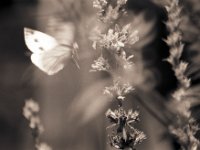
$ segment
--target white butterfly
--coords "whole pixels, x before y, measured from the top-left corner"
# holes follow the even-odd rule
[[[64,68],[65,61],[71,57],[71,55],[73,59],[74,53],[78,48],[78,45],[75,43],[70,45],[66,44],[60,44],[56,39],[51,36],[46,34],[39,31],[34,30],[29,28],[24,28],[24,32],[25,42],[30,51],[33,52],[31,56],[31,60],[34,65],[35,65],[40,69],[49,75],[53,75],[58,72]],[[74,59],[77,66],[79,67],[78,64],[75,59]],[[68,35],[71,36],[73,35]]]

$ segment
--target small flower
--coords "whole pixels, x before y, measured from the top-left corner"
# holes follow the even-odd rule
[[[185,88],[189,88],[190,86],[190,79],[188,79],[185,75],[186,69],[187,71],[188,63],[181,61],[180,62],[174,70],[175,72],[175,74],[179,81],[181,85]]]
[[[39,108],[40,110],[38,103],[37,103],[31,99],[29,101],[28,99],[25,103],[25,106],[23,108],[23,114],[26,119],[28,119],[33,115],[39,112]]]
[[[109,118],[111,123],[120,124],[120,121],[125,122],[129,125],[132,123],[140,121],[139,120],[139,113],[138,111],[134,111],[134,113],[132,109],[128,110],[128,112],[126,113],[127,112],[122,109],[117,110],[113,111],[110,109],[108,109],[106,113],[106,117]]]
[[[119,34],[121,33],[116,31],[116,33],[113,29],[109,29],[107,34],[103,35],[103,38],[101,42],[103,46],[104,47],[108,49],[117,50],[118,50],[124,47],[125,45],[126,37],[125,35],[121,35]]]
[[[170,55],[169,56],[166,60],[167,61],[174,66],[178,64],[176,63],[178,63],[183,51],[184,45],[183,44],[179,44],[181,45],[174,47],[176,46],[172,47],[171,47],[170,51]],[[173,42],[175,43],[178,41]]]
[[[186,149],[194,150],[198,150],[200,147],[200,142],[198,138],[194,136],[196,135],[196,133],[200,131],[198,125],[195,123],[189,123],[182,127],[176,127],[170,126],[169,129],[171,133],[176,137],[174,138],[177,138],[181,145]]]
[[[182,40],[182,36],[180,32],[181,31],[176,31],[172,32],[169,36],[168,34],[167,40],[163,40],[169,45],[172,45],[173,46],[177,44],[177,42],[181,41]]]
[[[105,87],[104,92],[104,94],[107,94],[114,97],[115,96],[116,96],[118,100],[123,100],[125,99],[125,95],[128,94],[134,90],[134,88],[128,83],[121,83],[119,79],[115,80],[114,79],[113,86],[107,87]]]
[[[41,144],[36,145],[37,150],[52,150],[52,149],[48,144],[44,143],[39,143]]]
[[[123,5],[124,7],[127,1],[128,0],[118,0],[115,6],[112,5],[110,0],[94,0],[93,3],[93,7],[98,9],[98,13],[97,13],[99,17],[100,20],[104,22],[111,22],[117,19],[121,15],[119,14],[124,14],[126,13],[124,9],[123,10]]]
[[[119,110],[112,111],[110,108],[106,113],[106,117],[109,118],[109,119],[112,124],[106,128],[114,128],[112,133],[109,137],[110,142],[111,146],[112,146],[118,149],[132,148],[136,146],[136,145],[140,143],[145,139],[146,139],[146,135],[142,132],[136,129],[132,126],[133,124],[134,123],[139,121],[139,115],[138,111],[134,111],[130,110],[127,112],[122,108],[119,108]]]
[[[123,6],[121,5],[125,5],[127,2],[127,0],[117,0],[117,4]]]
[[[42,133],[44,130],[44,129],[42,125],[39,117],[38,116],[34,116],[30,118],[30,124],[29,125],[31,129],[36,129],[40,132],[38,133]]]
[[[121,50],[126,46],[128,46],[132,45],[139,40],[138,33],[139,32],[135,31],[132,32],[131,26],[129,23],[122,28],[120,29],[118,25],[115,26],[115,29],[109,29],[107,33],[105,34],[99,33],[101,32],[96,32],[96,36],[90,37],[90,38],[93,42],[93,48],[96,49],[97,45],[101,47],[101,48],[105,48],[105,49],[114,51],[116,53]],[[129,34],[129,30],[131,31]]]
[[[108,22],[112,23],[113,21],[118,19],[120,14],[118,8],[119,7],[114,7],[111,5],[109,5],[106,10],[105,13],[104,13],[101,15],[99,15],[100,20],[104,22],[105,23],[107,22],[110,23]],[[122,11],[121,11],[122,13],[124,12]]]
[[[193,102],[192,99],[188,98],[188,94],[186,90],[187,89],[181,88],[179,88],[179,89],[175,91],[172,95],[173,99],[171,102],[171,107],[174,112],[178,114],[179,117],[183,117],[188,119],[191,118],[191,114],[192,114],[190,109],[192,105]]]
[[[95,62],[91,65],[92,69],[89,71],[95,71],[93,72],[100,71],[108,71],[110,67],[110,66],[107,60],[105,59],[101,56],[96,60],[93,61]]]
[[[166,24],[168,28],[170,31],[171,32],[175,31],[179,25],[181,20],[181,16],[180,14],[182,9],[179,5],[179,1],[177,0],[172,0],[170,3],[170,5],[166,6],[165,7],[168,13],[168,22]]]
[[[135,140],[134,143],[135,147],[137,144],[143,143],[141,142],[147,138],[145,134],[144,133],[144,132],[138,130],[134,130],[136,131],[130,135],[132,135],[132,138],[133,136]]]
[[[126,133],[127,135],[126,140],[124,139],[122,135],[113,133],[110,135],[109,136],[110,145],[118,149],[125,149],[127,148],[132,149],[137,145],[141,143],[146,139],[146,135],[141,131],[136,130],[131,133]]]
[[[181,101],[184,97],[185,95],[186,97],[186,93],[185,89],[181,88],[177,90],[173,93],[172,97],[177,101]]]
[[[119,59],[118,59],[120,64],[122,65],[125,70],[130,69],[132,69],[134,63],[130,60],[135,56],[133,55],[131,55],[127,57],[126,54],[126,52],[124,51],[120,51],[122,52],[118,53]]]
[[[103,9],[107,6],[108,3],[107,0],[94,0],[93,2],[93,6],[94,8]]]

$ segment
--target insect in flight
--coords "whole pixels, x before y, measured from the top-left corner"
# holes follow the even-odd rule
[[[41,70],[49,75],[53,75],[55,74],[64,68],[65,62],[67,60],[71,58],[71,56],[77,66],[79,69],[79,66],[77,62],[77,51],[78,47],[77,43],[64,44],[60,44],[55,38],[39,31],[28,28],[24,28],[24,36],[26,45],[28,48],[32,53],[31,56],[31,62]],[[69,33],[69,38],[70,36],[73,38],[72,33]]]

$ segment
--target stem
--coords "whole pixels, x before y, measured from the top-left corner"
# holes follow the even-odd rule
[[[168,124],[159,117],[146,103],[142,100],[141,99],[138,95],[136,99],[143,107],[144,108],[157,120],[157,121],[165,127],[168,128]]]

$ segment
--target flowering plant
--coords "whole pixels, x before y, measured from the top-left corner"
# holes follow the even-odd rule
[[[200,131],[199,128],[199,117],[193,116],[192,107],[199,103],[199,99],[194,96],[200,90],[193,90],[192,83],[193,79],[191,74],[195,71],[188,75],[189,70],[191,66],[189,61],[183,60],[183,54],[186,48],[184,41],[184,37],[181,26],[182,22],[181,14],[183,8],[181,8],[178,0],[168,0],[168,4],[163,4],[165,7],[165,12],[168,18],[165,23],[168,33],[167,37],[163,40],[169,48],[169,56],[163,60],[165,63],[169,63],[177,81],[177,88],[171,93],[169,97],[165,97],[154,91],[156,89],[150,88],[142,88],[133,81],[141,78],[134,79],[134,75],[141,71],[140,76],[145,76],[144,83],[150,79],[144,75],[148,69],[148,64],[139,71],[137,61],[143,62],[143,56],[139,50],[142,47],[140,42],[144,40],[142,36],[142,30],[133,23],[137,18],[125,23],[119,19],[128,17],[127,0],[93,0],[93,6],[97,11],[98,20],[88,37],[91,43],[90,47],[96,55],[90,68],[90,73],[96,74],[102,72],[108,74],[112,82],[106,82],[101,89],[101,96],[92,97],[92,103],[88,104],[94,113],[94,108],[91,108],[94,104],[93,99],[103,98],[104,95],[106,100],[110,99],[115,104],[113,108],[106,108],[105,116],[108,121],[107,131],[108,135],[108,142],[112,148],[119,149],[123,149],[136,150],[137,146],[149,137],[143,131],[138,129],[135,124],[140,122],[140,112],[124,104],[127,102],[132,102],[132,99],[137,99],[140,104],[165,127],[165,132],[179,145],[181,150],[198,150],[200,147],[200,143],[198,135]],[[40,69],[44,71],[45,65],[48,66],[47,72],[51,69],[56,70],[54,74],[61,70],[56,68],[60,62],[63,70],[64,64],[64,60],[72,58],[78,68],[80,69],[78,51],[80,46],[75,41],[74,43],[72,34],[70,40],[67,44],[61,44],[52,37],[38,31],[33,31],[46,38],[54,44],[52,49],[49,48],[49,45],[43,44],[43,46],[37,54],[33,49],[34,62]],[[31,99],[26,101],[23,110],[23,115],[29,122],[29,126],[32,130],[35,143],[36,150],[51,150],[52,148],[40,140],[40,136],[44,130],[39,115],[39,105]],[[79,101],[78,108],[82,106],[85,101]],[[141,57],[134,58],[139,52]],[[93,115],[84,113],[88,118]],[[46,63],[51,60],[51,67]],[[94,92],[87,95],[94,95],[97,93]],[[34,39],[34,44],[39,42]],[[149,98],[154,100],[149,102]],[[43,62],[44,57],[47,61]],[[40,59],[35,58],[37,55]],[[96,104],[100,105],[101,101]],[[144,86],[148,86],[146,83]]]

